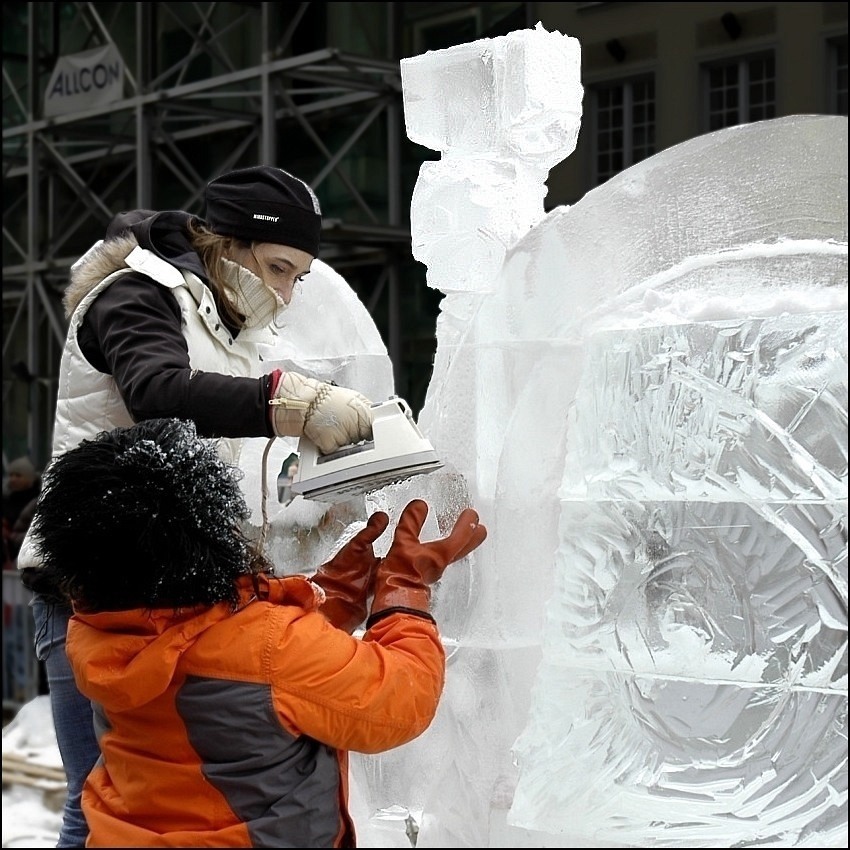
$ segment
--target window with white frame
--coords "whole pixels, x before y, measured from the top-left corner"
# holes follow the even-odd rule
[[[770,52],[754,56],[740,57],[707,65],[703,67],[704,102],[706,109],[703,121],[705,129],[712,131],[735,125],[776,117],[776,79],[774,54]]]
[[[831,114],[848,116],[848,40],[846,35],[840,38],[832,39],[828,43],[829,81],[828,79],[829,90],[828,95]]]
[[[651,76],[601,84],[590,87],[593,111],[594,185],[599,185],[620,171],[655,153],[655,95],[654,80]]]

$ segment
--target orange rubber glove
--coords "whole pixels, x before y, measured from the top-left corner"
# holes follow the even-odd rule
[[[370,516],[365,527],[346,543],[332,559],[321,566],[310,580],[324,589],[326,599],[319,609],[333,625],[349,633],[353,632],[366,618],[368,600],[379,559],[374,555],[373,544],[387,528],[389,518],[386,513],[379,511]]]
[[[429,509],[425,502],[417,499],[410,502],[400,516],[390,550],[378,566],[374,583],[374,596],[367,628],[383,617],[393,613],[404,612],[431,619],[430,611],[431,585],[440,579],[447,566],[465,557],[481,544],[487,536],[486,527],[480,523],[479,515],[474,509],[468,508],[461,512],[451,532],[447,537],[423,543],[418,540]]]

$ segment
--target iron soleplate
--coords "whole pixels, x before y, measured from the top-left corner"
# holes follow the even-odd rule
[[[375,461],[373,465],[365,464],[358,470],[360,474],[353,479],[351,469],[292,484],[292,492],[314,501],[329,502],[341,501],[366,494],[417,475],[427,473],[442,468],[444,464],[439,459],[433,458],[399,466],[396,458],[396,465],[385,467],[390,461]],[[408,461],[415,460],[408,457]]]

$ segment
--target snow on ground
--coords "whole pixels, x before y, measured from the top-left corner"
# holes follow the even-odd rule
[[[2,741],[3,763],[2,818],[2,848],[51,848],[56,846],[59,834],[64,793],[64,786],[47,776],[40,777],[38,767],[61,769],[61,759],[57,745],[48,696],[39,696],[22,707],[14,718],[3,729]],[[19,767],[22,759],[25,763],[23,769]]]

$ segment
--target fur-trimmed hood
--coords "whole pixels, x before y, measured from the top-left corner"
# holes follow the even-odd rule
[[[105,241],[101,240],[96,243],[71,267],[70,280],[63,297],[63,303],[66,319],[70,317],[88,292],[109,274],[126,267],[125,258],[139,244],[134,234]]]
[[[181,211],[170,211],[155,213],[144,209],[117,214],[108,226],[106,238],[95,243],[71,268],[69,284],[63,297],[64,314],[69,318],[88,292],[109,274],[126,267],[125,258],[137,246],[150,250],[158,256],[179,268],[189,270],[206,281],[206,275],[198,257],[191,245],[187,229],[188,222],[195,217]]]

